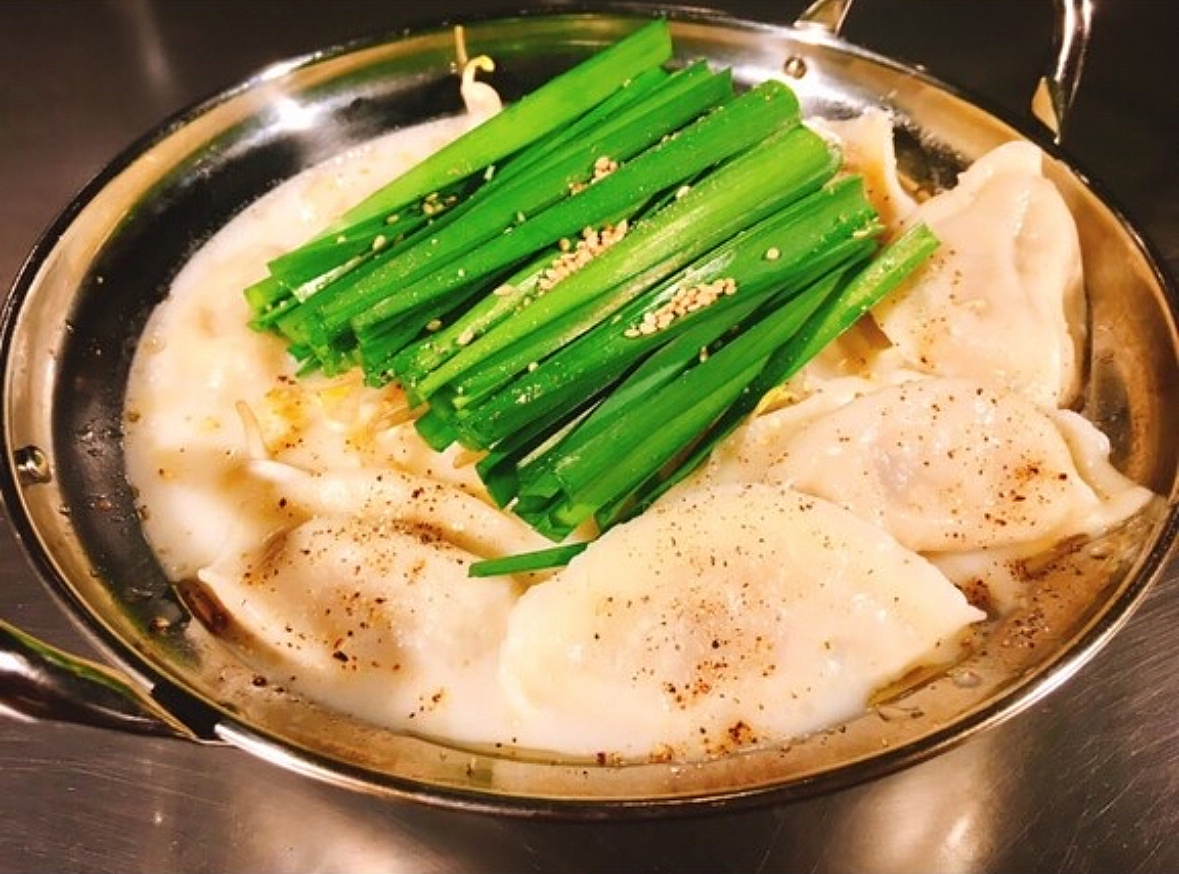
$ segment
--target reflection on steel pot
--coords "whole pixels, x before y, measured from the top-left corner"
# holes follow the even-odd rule
[[[1056,145],[1081,66],[1089,4],[1061,5],[1062,39],[1036,105],[1047,130],[1030,123],[1026,131],[977,108],[943,83],[852,46],[837,36],[847,4],[821,2],[791,29],[692,12],[671,15],[677,51],[731,68],[742,83],[786,75],[810,110],[839,115],[883,104],[898,118],[900,164],[916,185],[940,187],[962,167],[1001,143],[1026,137],[1045,147],[1048,171],[1077,219],[1088,280],[1092,324],[1083,412],[1110,435],[1119,468],[1163,497],[1128,528],[1068,557],[1029,609],[1038,615],[1029,645],[1003,646],[1003,633],[952,676],[939,677],[906,696],[903,711],[879,707],[840,729],[780,747],[688,766],[663,763],[603,768],[462,749],[380,729],[259,682],[220,637],[215,606],[179,594],[148,547],[125,471],[120,429],[128,369],[142,327],[188,255],[246,203],[300,170],[393,126],[427,119],[457,95],[452,77],[453,37],[448,28],[342,47],[276,68],[173,119],[109,166],[41,239],[8,300],[4,315],[4,495],[14,525],[33,563],[119,667],[117,672],[58,653],[9,628],[3,629],[5,707],[35,717],[69,718],[125,729],[234,744],[270,760],[347,785],[452,805],[516,813],[565,814],[642,813],[803,795],[871,778],[924,759],[1022,709],[1071,675],[1121,626],[1167,559],[1176,527],[1179,356],[1173,291],[1138,235],[1070,165]],[[556,13],[472,22],[465,27],[468,48],[500,59],[522,91],[635,29],[652,11]],[[1054,613],[1053,586],[1081,577],[1093,597],[1085,610]],[[290,106],[313,124],[291,124]],[[1016,614],[1008,629],[1030,618]]]

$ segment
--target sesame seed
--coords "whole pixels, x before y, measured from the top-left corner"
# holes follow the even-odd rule
[[[561,252],[542,273],[537,282],[537,289],[541,294],[552,288],[556,283],[572,274],[624,237],[629,228],[628,222],[624,219],[615,225],[607,225],[600,229],[589,227],[584,228],[576,245],[567,240],[563,240],[557,245]]]
[[[670,298],[658,308],[646,312],[638,324],[624,330],[624,336],[631,338],[647,336],[667,328],[678,318],[700,310],[711,305],[724,296],[731,296],[737,292],[736,281],[729,277],[724,277],[713,281],[690,286],[681,286],[675,289]]]
[[[591,176],[588,182],[575,181],[569,185],[570,193],[575,194],[585,190],[590,185],[613,173],[619,166],[618,162],[606,156],[599,156],[595,161],[592,167]]]

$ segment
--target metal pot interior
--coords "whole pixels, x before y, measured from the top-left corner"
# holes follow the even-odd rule
[[[920,760],[1019,710],[1071,674],[1125,619],[1165,560],[1175,525],[1179,365],[1174,295],[1135,232],[1049,144],[1051,174],[1071,205],[1081,230],[1091,306],[1089,377],[1083,411],[1111,435],[1117,466],[1164,497],[1153,510],[1128,529],[1059,557],[1027,611],[1010,618],[969,662],[840,729],[786,745],[702,764],[607,767],[456,747],[376,728],[263,684],[220,637],[220,616],[178,596],[142,536],[134,495],[126,482],[120,435],[125,382],[140,331],[186,257],[241,207],[299,170],[379,132],[459,110],[452,32],[441,30],[353,45],[275,69],[174,119],[130,149],[86,189],[44,238],[27,265],[5,310],[4,436],[10,460],[3,487],[13,521],[36,566],[110,655],[200,734],[236,743],[268,759],[339,782],[445,804],[516,812],[613,814],[797,796],[859,781]],[[936,188],[988,148],[1024,134],[937,82],[820,33],[689,14],[672,21],[679,53],[731,67],[740,83],[786,76],[810,109],[843,114],[884,102],[902,121],[897,150],[913,183]],[[497,60],[496,86],[508,97],[521,93],[637,26],[638,12],[603,15],[555,14],[466,24],[468,50]],[[1087,586],[1090,609],[1062,615],[1054,589]]]

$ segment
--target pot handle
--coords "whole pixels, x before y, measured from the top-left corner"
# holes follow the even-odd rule
[[[212,739],[208,734],[186,725],[146,692],[134,686],[119,674],[96,663],[63,652],[23,632],[0,619],[0,713],[21,719],[62,721],[150,736],[179,738],[195,741]]]
[[[1052,58],[1048,68],[1038,81],[1030,106],[1031,114],[1046,127],[1057,144],[1061,143],[1065,123],[1079,84],[1090,37],[1092,22],[1093,0],[1053,0],[1056,13]],[[795,26],[825,31],[837,37],[854,0],[815,0],[795,22]]]

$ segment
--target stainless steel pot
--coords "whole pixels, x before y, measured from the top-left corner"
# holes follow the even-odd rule
[[[263,685],[219,638],[216,613],[178,595],[146,545],[123,469],[120,427],[126,373],[143,323],[187,255],[246,202],[309,164],[385,129],[457,108],[450,28],[345,46],[275,67],[162,125],[121,156],[73,202],[36,247],[7,300],[3,317],[3,493],[10,517],[33,564],[108,656],[114,670],[54,650],[9,626],[0,624],[1,704],[16,713],[237,746],[280,764],[365,790],[405,795],[434,803],[516,813],[606,815],[692,809],[805,795],[877,776],[923,759],[1021,710],[1066,679],[1122,625],[1167,561],[1177,526],[1179,367],[1175,293],[1141,238],[1056,147],[1080,72],[1090,17],[1086,0],[1058,4],[1058,45],[1033,103],[1038,121],[1015,124],[988,113],[944,83],[851,45],[839,37],[848,2],[817,3],[791,28],[776,27],[689,10],[669,11],[679,53],[731,67],[742,83],[785,75],[810,109],[837,114],[886,103],[902,122],[898,142],[903,169],[919,184],[939,187],[971,160],[1007,139],[1029,138],[1047,149],[1050,174],[1064,193],[1081,229],[1091,307],[1089,375],[1083,411],[1112,436],[1118,466],[1163,497],[1130,527],[1070,555],[1045,578],[1042,597],[997,632],[992,645],[958,670],[837,730],[795,744],[702,764],[605,767],[486,754],[381,730]],[[498,59],[507,93],[526,89],[638,26],[654,9],[619,8],[584,13],[565,10],[465,23],[469,49]],[[1092,593],[1088,610],[1053,614],[1054,588],[1079,581]]]

